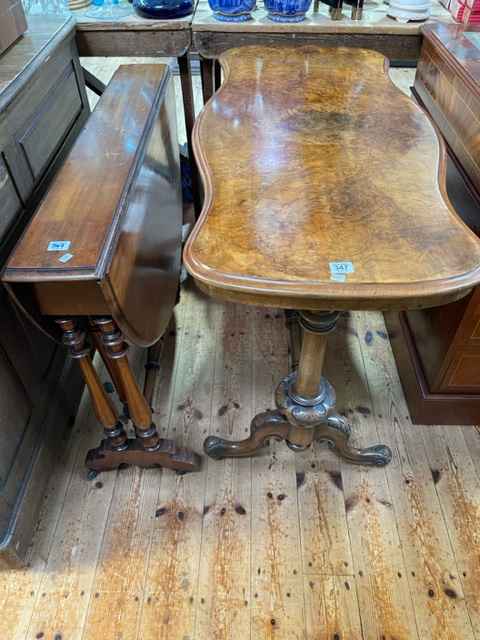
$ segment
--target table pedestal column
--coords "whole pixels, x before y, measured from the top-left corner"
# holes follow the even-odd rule
[[[291,449],[297,451],[306,449],[314,440],[325,441],[343,458],[353,463],[368,465],[384,466],[390,462],[392,455],[390,449],[384,445],[375,445],[362,449],[352,447],[349,442],[351,427],[345,418],[335,411],[336,396],[333,387],[322,375],[328,333],[334,329],[338,318],[338,312],[300,312],[299,319],[303,332],[302,348],[298,370],[291,373],[278,385],[275,396],[277,409],[257,415],[252,421],[250,438],[240,441],[230,441],[214,436],[209,436],[204,443],[205,453],[215,459],[250,456],[266,444],[270,438],[284,440]]]

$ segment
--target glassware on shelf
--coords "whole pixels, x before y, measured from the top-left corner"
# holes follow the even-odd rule
[[[88,18],[96,20],[115,21],[132,14],[133,13],[132,6],[125,0],[104,0],[104,2],[100,5],[93,4],[84,15]]]
[[[277,22],[300,22],[305,19],[307,11],[309,10],[312,0],[264,0],[268,13],[267,17],[271,20]]]
[[[251,19],[251,13],[256,4],[256,0],[208,0],[211,9],[216,20],[227,22],[242,22]]]
[[[193,0],[133,0],[133,5],[137,13],[141,16],[146,18],[161,19],[170,19],[183,17],[193,13]]]
[[[64,16],[70,14],[64,0],[23,0],[23,5],[26,15],[49,15]]]

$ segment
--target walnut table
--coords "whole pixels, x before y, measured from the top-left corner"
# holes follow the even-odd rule
[[[445,193],[445,150],[431,123],[418,106],[390,83],[384,56],[370,50],[307,46],[293,49],[254,46],[230,50],[220,57],[226,81],[205,108],[194,127],[193,143],[206,193],[202,214],[184,250],[184,262],[200,288],[213,296],[236,302],[298,310],[304,337],[299,367],[278,384],[275,410],[255,416],[250,438],[233,443],[211,435],[205,442],[205,452],[215,458],[250,455],[272,437],[283,439],[294,449],[304,449],[316,435],[353,463],[384,465],[392,458],[389,448],[379,444],[360,450],[349,445],[350,425],[335,409],[335,393],[329,382],[321,375],[328,333],[334,329],[340,309],[382,310],[430,307],[462,298],[480,281],[480,241],[458,218]]]

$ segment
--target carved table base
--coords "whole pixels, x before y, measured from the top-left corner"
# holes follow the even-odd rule
[[[250,456],[265,445],[270,438],[284,440],[291,449],[297,451],[306,449],[314,439],[325,441],[342,457],[350,462],[357,464],[383,466],[391,461],[392,454],[388,447],[380,444],[361,449],[351,446],[349,442],[351,428],[346,419],[335,411],[335,392],[330,383],[321,375],[326,347],[326,336],[335,326],[338,316],[337,312],[312,313],[303,311],[299,318],[304,334],[298,371],[291,372],[277,387],[275,398],[277,410],[259,414],[252,420],[250,437],[241,441],[232,442],[216,436],[209,436],[204,443],[205,453],[215,459]]]
[[[88,452],[85,464],[91,473],[89,477],[93,477],[97,472],[111,470],[123,465],[136,465],[142,467],[160,466],[182,472],[200,470],[201,459],[198,455],[186,449],[176,447],[173,441],[160,438],[156,426],[152,420],[151,397],[147,398],[142,394],[134,377],[127,356],[128,346],[114,321],[110,318],[94,318],[88,323],[96,346],[104,360],[119,397],[124,407],[124,416],[120,418],[111,400],[108,396],[93,365],[90,354],[90,349],[86,344],[86,334],[77,328],[77,323],[73,319],[56,320],[63,331],[63,342],[68,347],[72,357],[78,361],[91,397],[96,416],[103,427],[106,438],[101,443],[99,447]],[[160,345],[154,345],[149,358],[148,369],[157,368],[160,351]],[[132,420],[135,430],[136,438],[128,438],[123,423],[128,418]],[[147,391],[150,397],[153,390],[153,383],[147,372]]]
[[[181,472],[194,471],[200,469],[200,457],[196,454],[187,449],[176,447],[173,440],[161,439],[155,450],[145,450],[137,438],[128,438],[126,449],[119,451],[112,448],[107,440],[102,440],[100,446],[88,452],[85,464],[89,470],[98,472],[112,470],[124,465],[133,465],[146,468],[158,466],[173,469]]]

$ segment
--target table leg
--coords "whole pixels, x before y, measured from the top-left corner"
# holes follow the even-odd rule
[[[108,317],[91,319],[93,324],[101,333],[106,357],[115,362],[111,363],[121,381],[129,413],[135,428],[136,438],[128,440],[128,450],[119,455],[112,455],[107,451],[91,451],[87,457],[87,464],[90,469],[103,470],[115,468],[122,464],[131,464],[144,467],[158,466],[165,467],[181,471],[194,471],[200,469],[200,459],[198,455],[186,449],[176,447],[173,441],[160,438],[156,426],[153,421],[151,407],[142,393],[135,379],[127,357],[128,346],[125,341],[121,332],[113,319]]]
[[[286,441],[289,447],[294,451],[305,450],[315,439],[325,441],[342,457],[351,462],[364,465],[384,466],[390,462],[392,455],[390,449],[384,445],[375,445],[362,449],[352,447],[349,443],[351,428],[346,419],[335,411],[335,393],[333,387],[322,375],[328,333],[334,329],[338,318],[338,312],[299,312],[299,319],[303,332],[303,339],[298,370],[291,373],[278,385],[275,396],[277,410],[257,415],[252,422],[250,437],[242,441],[233,442],[214,436],[208,437],[204,443],[204,449],[207,455],[216,459],[231,457],[249,456],[262,447],[272,437]]]
[[[211,98],[214,92],[214,60],[204,58],[200,58],[200,67],[202,84],[202,88],[203,98],[204,104]]]
[[[103,426],[106,437],[97,448],[89,451],[86,460],[86,465],[90,471],[96,472],[114,469],[123,464],[146,467],[161,466],[184,472],[197,470],[201,467],[199,456],[185,449],[176,448],[172,441],[160,439],[151,418],[151,411],[141,395],[132,374],[130,378],[124,373],[127,368],[131,372],[126,355],[126,346],[113,321],[106,319],[93,321],[93,325],[101,328],[103,337],[107,336],[100,351],[101,355],[116,361],[109,364],[113,379],[119,386],[119,393],[124,393],[126,401],[132,408],[132,416],[140,423],[141,438],[129,439],[115,409],[102,384],[91,360],[90,349],[85,340],[85,333],[77,329],[76,321],[69,319],[58,319],[57,323],[63,331],[63,342],[69,349],[71,356],[77,360],[90,393],[96,417]],[[149,415],[150,429],[143,428]]]
[[[216,91],[220,88],[221,84],[221,66],[218,60],[216,58],[214,61],[214,90]]]
[[[191,170],[192,191],[195,213],[197,217],[200,213],[202,205],[202,199],[200,189],[200,182],[195,158],[193,150],[192,138],[192,134],[195,118],[194,96],[193,92],[190,59],[187,53],[178,58],[184,110],[188,151]]]
[[[68,319],[61,319],[56,321],[63,332],[63,343],[68,347],[71,357],[77,360],[91,397],[95,415],[103,427],[106,439],[103,443],[105,447],[116,452],[124,452],[128,446],[127,435],[114,407],[104,388],[91,360],[90,349],[85,340],[85,333],[77,329],[75,321]]]
[[[105,346],[102,339],[102,335],[98,327],[91,321],[90,321],[89,325],[91,337],[95,347],[102,357],[118,396],[124,408],[124,413],[125,417],[128,417],[128,410],[125,391],[122,378],[121,378],[117,369],[115,360],[108,358]]]

